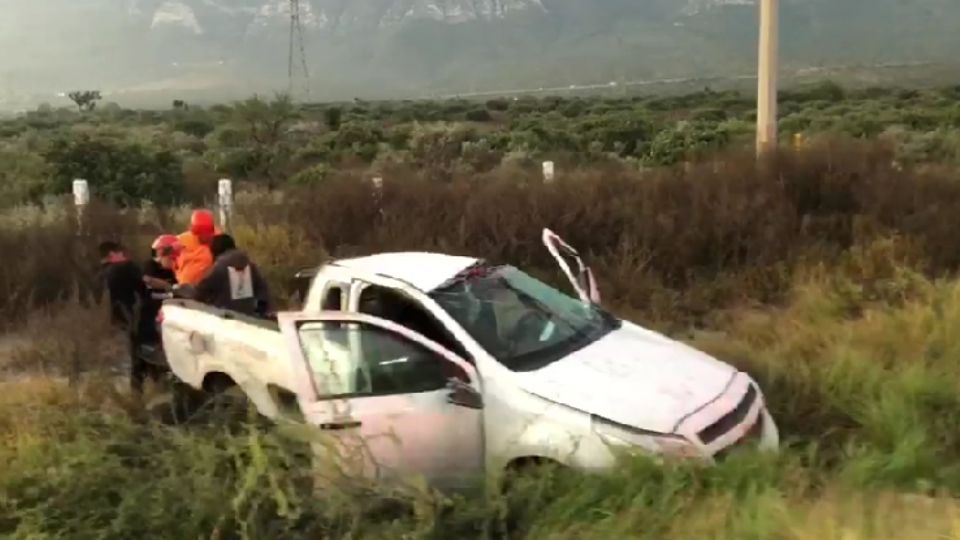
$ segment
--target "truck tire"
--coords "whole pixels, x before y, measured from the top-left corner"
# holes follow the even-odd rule
[[[215,425],[226,426],[232,431],[257,420],[256,411],[252,409],[251,404],[242,388],[235,383],[230,377],[223,374],[211,374],[203,384],[203,391],[199,393],[196,404],[191,415],[191,422],[209,425]]]
[[[204,393],[193,388],[186,384],[179,381],[174,381],[171,386],[171,423],[178,425],[188,423],[200,410],[203,406],[205,399]]]
[[[497,494],[505,504],[506,510],[499,525],[504,536],[510,538],[523,536],[523,527],[525,519],[524,500],[527,493],[522,493],[523,489],[541,483],[549,489],[549,484],[554,481],[557,475],[567,468],[561,464],[548,458],[534,457],[517,459],[508,465],[499,484],[496,486]]]

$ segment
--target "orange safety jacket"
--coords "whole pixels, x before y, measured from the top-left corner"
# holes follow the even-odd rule
[[[190,232],[184,232],[177,237],[182,249],[175,264],[175,272],[178,284],[183,285],[197,285],[206,275],[212,267],[214,262],[212,253],[208,245],[201,244],[197,236]],[[215,234],[220,234],[220,230],[215,230]]]

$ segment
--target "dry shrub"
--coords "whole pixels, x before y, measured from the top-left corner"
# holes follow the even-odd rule
[[[795,270],[817,263],[834,264],[852,247],[867,245],[877,238],[898,235],[911,251],[911,264],[936,276],[956,270],[960,237],[949,233],[960,206],[960,184],[951,178],[895,169],[888,149],[878,146],[831,141],[801,153],[784,152],[762,168],[748,154],[729,154],[725,158],[684,169],[660,170],[642,175],[617,169],[572,171],[551,185],[506,175],[486,174],[471,181],[442,184],[415,177],[390,177],[379,195],[370,183],[357,176],[337,178],[312,191],[290,194],[282,206],[260,211],[302,228],[311,240],[336,255],[412,249],[471,254],[523,266],[540,275],[558,275],[539,241],[540,227],[549,226],[586,252],[597,270],[611,304],[617,309],[686,322],[702,320],[717,308],[738,303],[779,301],[789,289]]]
[[[614,167],[564,171],[555,183],[545,184],[536,175],[507,168],[446,183],[431,181],[409,170],[393,169],[380,192],[358,171],[344,171],[311,188],[243,198],[237,209],[238,233],[279,290],[285,289],[289,273],[301,266],[319,264],[328,253],[334,257],[398,250],[428,250],[475,255],[520,266],[563,284],[540,240],[540,229],[547,225],[584,251],[595,266],[610,307],[648,320],[667,319],[681,325],[705,321],[716,309],[736,304],[777,302],[784,298],[797,270],[819,264],[834,265],[851,249],[857,250],[879,238],[896,237],[909,249],[908,266],[931,275],[951,274],[960,264],[960,235],[954,234],[955,216],[960,215],[960,183],[941,172],[921,172],[894,167],[891,150],[881,145],[826,140],[799,152],[784,152],[759,166],[751,154],[734,152],[693,166],[640,173]],[[22,255],[0,270],[0,294],[11,300],[1,309],[7,321],[32,303],[57,301],[78,282],[87,287],[92,280],[90,246],[103,235],[117,236],[145,250],[151,235],[177,224],[185,216],[160,220],[100,207],[88,217],[85,240],[77,242],[69,217],[38,226],[0,231],[0,246]],[[20,245],[35,245],[39,248],[25,253]]]
[[[19,340],[10,347],[8,363],[3,367],[18,374],[39,375],[50,377],[66,377],[75,382],[85,373],[105,373],[119,369],[125,370],[129,368],[128,346],[120,332],[111,326],[106,308],[98,304],[86,307],[75,301],[54,304],[28,313],[21,328],[17,332]]]
[[[272,286],[271,295],[282,303],[290,299],[294,291],[289,287],[291,278],[297,271],[319,265],[326,257],[321,246],[311,249],[302,231],[285,224],[258,224],[254,225],[240,224],[234,228],[233,233],[239,248],[243,250],[249,255]]]
[[[8,255],[0,269],[0,316],[0,326],[19,324],[33,307],[42,307],[74,299],[85,307],[95,303],[101,294],[98,244],[105,240],[121,241],[137,261],[146,261],[152,241],[159,233],[172,231],[180,220],[177,209],[150,208],[143,210],[121,210],[96,201],[88,207],[81,218],[71,204],[64,201],[45,208],[34,208],[32,212],[17,211],[17,220],[6,219],[0,229],[0,250]]]
[[[56,220],[49,222],[38,220],[0,229],[0,250],[9,255],[0,269],[0,296],[5,300],[0,306],[0,323],[22,320],[31,307],[49,305],[75,296],[84,304],[96,297],[98,264],[97,244],[104,239],[120,240],[134,248],[139,247],[150,234],[139,222],[135,211],[122,212],[98,203],[90,206],[85,213],[81,222],[72,207],[65,207]]]

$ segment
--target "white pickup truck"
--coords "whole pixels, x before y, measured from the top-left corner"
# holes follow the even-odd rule
[[[575,250],[547,229],[542,238],[577,293],[567,295],[510,266],[489,264],[474,258],[429,253],[391,253],[334,261],[305,275],[311,282],[301,311],[278,314],[278,322],[254,320],[181,300],[167,301],[162,314],[163,345],[170,367],[178,378],[196,389],[214,390],[237,384],[262,415],[276,420],[292,405],[300,418],[337,438],[351,436],[363,439],[377,475],[421,475],[436,487],[454,487],[474,479],[531,463],[550,462],[597,472],[612,467],[620,450],[638,450],[665,456],[712,461],[730,449],[748,443],[775,450],[779,444],[779,434],[759,387],[747,374],[676,341],[613,316],[599,306],[594,278]]]

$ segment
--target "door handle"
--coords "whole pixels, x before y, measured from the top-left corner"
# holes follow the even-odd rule
[[[362,426],[362,421],[343,421],[341,422],[336,422],[322,423],[318,426],[321,430],[330,431],[335,431],[351,429],[358,428]]]

